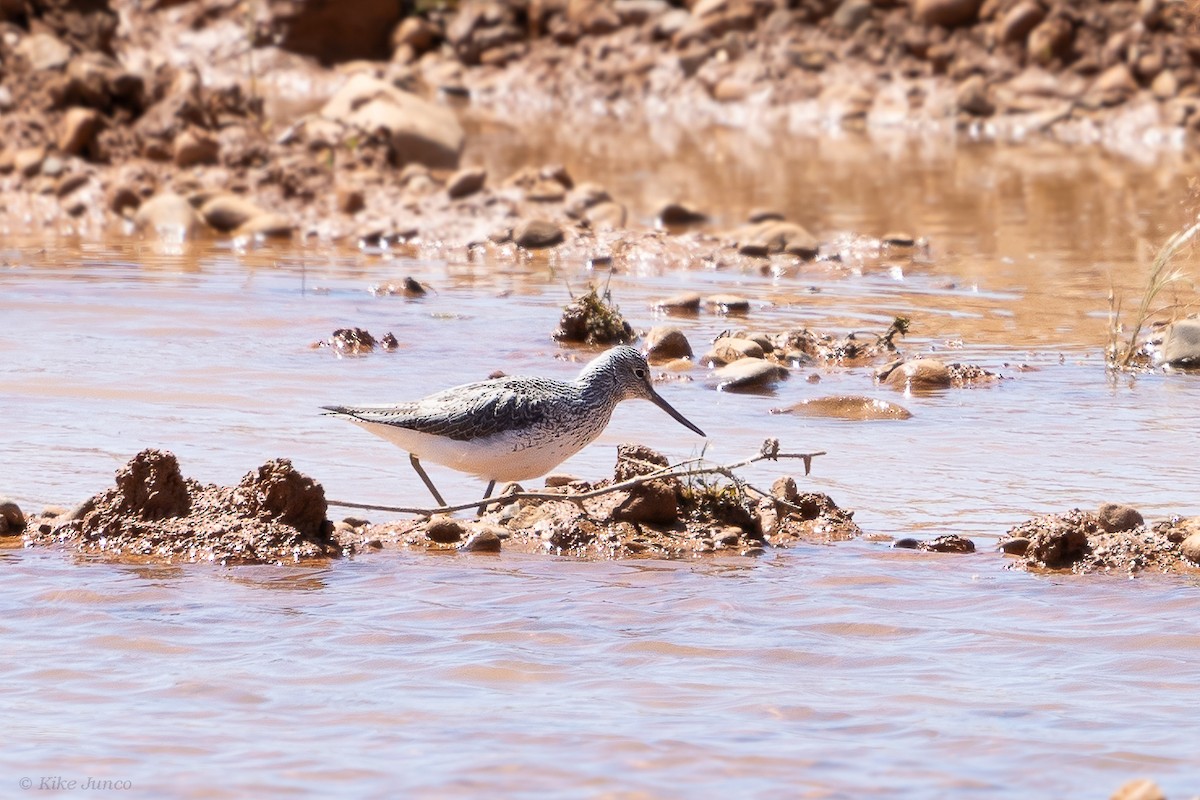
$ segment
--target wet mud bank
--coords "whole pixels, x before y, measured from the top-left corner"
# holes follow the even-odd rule
[[[757,557],[772,549],[808,544],[832,545],[861,537],[889,548],[952,554],[976,553],[974,541],[952,533],[925,540],[899,539],[863,531],[827,494],[802,491],[796,477],[781,475],[766,491],[732,477],[715,480],[708,475],[662,474],[672,468],[663,456],[641,445],[620,445],[613,477],[593,482],[560,473],[547,478],[545,488],[531,491],[510,483],[475,517],[428,514],[376,525],[358,516],[331,521],[330,504],[320,483],[296,471],[288,459],[275,459],[246,474],[236,486],[207,485],[183,476],[173,453],[150,449],[142,451],[117,472],[114,485],[72,509],[49,508],[27,517],[15,503],[0,500],[0,545],[54,547],[89,557],[144,563],[290,564],[358,555],[393,547],[425,552],[497,553],[503,551],[597,559],[641,557],[688,558],[710,555]],[[1036,572],[1115,573],[1197,573],[1200,569],[1200,518],[1177,518],[1148,525],[1134,508],[1109,502],[1094,512],[1073,511],[1036,517],[1009,530],[994,549],[1012,567]]]

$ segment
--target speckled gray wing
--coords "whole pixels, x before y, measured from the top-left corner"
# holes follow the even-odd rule
[[[487,437],[515,429],[525,429],[543,424],[551,413],[555,401],[561,403],[572,387],[561,382],[543,379],[510,377],[464,385],[433,394],[419,401],[388,406],[369,406],[359,407],[325,406],[325,410],[366,422],[390,425],[461,441]]]

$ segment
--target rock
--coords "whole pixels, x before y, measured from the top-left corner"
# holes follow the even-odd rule
[[[697,293],[688,292],[654,302],[655,308],[675,313],[686,312],[690,313],[698,311],[703,297]]]
[[[60,123],[58,141],[58,146],[61,151],[73,155],[80,155],[92,149],[95,137],[101,128],[103,119],[99,112],[93,108],[73,107],[65,113]]]
[[[71,47],[50,33],[33,33],[20,40],[15,49],[15,53],[26,60],[33,71],[37,72],[63,68],[71,58]]]
[[[982,0],[912,0],[912,9],[914,17],[920,22],[927,25],[937,25],[945,27],[953,27],[972,23],[977,20]]]
[[[142,203],[134,216],[135,227],[144,232],[152,232],[163,238],[184,238],[192,236],[202,224],[202,220],[189,202],[180,195],[168,192],[156,195]]]
[[[677,359],[693,359],[693,351],[683,331],[677,327],[669,326],[657,326],[649,331],[646,337],[646,353],[648,361],[652,364],[657,364]]]
[[[741,296],[729,294],[717,294],[705,298],[705,305],[717,309],[720,313],[729,314],[743,314],[748,312],[750,308],[749,300]]]
[[[451,199],[460,199],[479,192],[485,185],[487,177],[487,172],[484,168],[475,167],[462,169],[455,173],[446,182],[446,192]]]
[[[496,553],[501,551],[502,545],[502,541],[498,534],[493,530],[488,529],[476,533],[469,538],[459,549],[464,552]]]
[[[218,163],[220,148],[218,140],[211,133],[195,127],[188,127],[176,137],[173,143],[173,161],[176,166],[183,168],[199,165],[210,165]]]
[[[43,160],[40,171],[43,176],[54,178],[60,177],[63,173],[66,167],[64,160],[59,156],[55,154],[50,154]]]
[[[860,396],[841,395],[807,399],[783,409],[772,409],[771,413],[793,413],[801,415],[834,418],[857,421],[880,420],[903,420],[911,418],[911,412],[901,406],[887,401]]]
[[[762,359],[743,358],[716,370],[714,376],[718,382],[718,391],[743,390],[757,390],[771,387],[779,380],[785,378],[788,373],[785,368]]]
[[[582,482],[582,479],[575,475],[563,473],[552,473],[545,476],[544,481],[544,485],[548,488],[556,488],[563,487]]]
[[[1123,63],[1119,63],[1106,70],[1098,76],[1084,98],[1095,105],[1107,107],[1121,104],[1133,96],[1138,90],[1138,86],[1128,66]]]
[[[26,528],[26,518],[17,504],[12,501],[0,498],[0,536],[11,536],[21,534]]]
[[[294,233],[295,225],[290,218],[283,214],[272,212],[263,212],[251,218],[235,229],[234,234],[238,236],[249,236],[265,238],[290,238]]]
[[[1105,531],[1111,533],[1130,531],[1144,525],[1144,520],[1141,514],[1132,506],[1114,503],[1102,503],[1097,512],[1100,527]]]
[[[327,65],[359,59],[383,61],[390,56],[393,31],[404,16],[405,3],[364,0],[342,0],[338,2],[307,2],[303,0],[275,0],[263,9],[269,28],[264,32],[268,38],[286,50],[312,57]],[[155,7],[160,8],[177,3],[158,2]]]
[[[668,202],[657,211],[656,218],[660,226],[667,227],[681,227],[702,224],[708,221],[708,216],[691,206],[680,202]]]
[[[832,23],[836,27],[849,32],[853,32],[864,22],[870,18],[874,5],[870,0],[842,0],[832,15]]]
[[[456,168],[465,140],[465,135],[453,112],[363,73],[358,73],[351,77],[321,109],[320,115],[325,118],[343,122],[369,132],[382,132],[387,136],[398,164],[420,163],[432,168]]]
[[[906,391],[924,391],[950,387],[952,383],[952,378],[949,368],[942,362],[935,359],[918,359],[903,363],[886,374],[885,382],[892,387]]]
[[[815,258],[819,253],[819,243],[813,235],[801,225],[777,220],[766,220],[743,229],[739,236],[739,250],[742,254],[763,256],[775,253],[785,253],[807,259]]]
[[[364,193],[361,189],[344,187],[337,187],[335,200],[338,211],[344,214],[351,215],[355,214],[365,208],[365,197]]]
[[[1116,790],[1111,796],[1111,800],[1166,800],[1166,796],[1153,780],[1142,778],[1128,781]]]
[[[597,184],[589,182],[584,182],[571,189],[567,198],[565,210],[568,215],[577,218],[584,217],[588,210],[602,203],[613,200],[611,196],[605,188]]]
[[[525,199],[531,202],[548,203],[564,201],[566,197],[566,190],[563,185],[554,180],[541,179],[525,190]]]
[[[1200,319],[1183,319],[1169,325],[1165,334],[1162,350],[1162,361],[1172,366],[1200,366]]]
[[[13,157],[13,169],[20,175],[24,177],[32,177],[42,171],[42,165],[46,158],[45,150],[41,147],[29,147],[18,150]]]
[[[459,522],[449,517],[439,516],[430,520],[426,526],[425,531],[426,537],[434,542],[442,544],[451,544],[459,542],[463,537],[465,529]]]
[[[513,240],[518,246],[528,249],[536,249],[554,246],[564,241],[564,233],[558,225],[545,219],[533,219],[520,223],[514,230],[512,236]]]
[[[989,98],[987,80],[981,75],[975,74],[963,81],[956,89],[956,105],[959,110],[975,116],[991,116],[996,108]]]
[[[1183,557],[1191,561],[1196,564],[1200,565],[1200,533],[1194,533],[1184,539],[1180,546]]]
[[[1154,97],[1160,101],[1165,102],[1173,100],[1178,94],[1180,90],[1180,82],[1176,74],[1173,70],[1167,69],[1159,73],[1151,83],[1150,90]]]
[[[902,231],[891,231],[881,236],[881,243],[887,246],[892,247],[906,248],[914,246],[916,242],[915,238],[909,233]]]
[[[668,525],[674,523],[678,518],[677,480],[671,479],[656,479],[637,485],[616,495],[621,498],[612,512],[613,519],[619,521]],[[670,466],[668,460],[661,454],[643,445],[631,444],[620,444],[618,448],[617,462],[614,469],[614,481],[621,482],[652,473],[659,469]]]
[[[402,47],[407,47],[415,57],[429,51],[440,37],[440,31],[428,20],[420,16],[413,15],[404,18],[395,28],[392,33],[391,40],[393,51]]]
[[[200,206],[200,215],[207,224],[218,231],[229,232],[239,228],[255,218],[268,213],[252,201],[239,195],[222,193],[208,199]]]
[[[997,30],[998,39],[1002,42],[1024,42],[1034,28],[1044,20],[1045,12],[1040,4],[1031,0],[1022,0],[1008,10],[1000,21]]]
[[[1025,555],[1028,550],[1030,543],[1030,538],[1019,536],[1015,536],[1000,542],[998,547],[1006,554],[1020,557]]]
[[[958,553],[962,554],[975,552],[975,545],[971,540],[956,534],[946,534],[927,541],[923,541],[918,545],[919,549],[931,552],[950,553]]]
[[[627,210],[623,204],[611,201],[603,201],[587,209],[584,214],[584,218],[591,228],[599,230],[612,230],[624,228],[627,222]]]
[[[709,364],[729,364],[744,358],[763,359],[764,355],[763,349],[758,343],[748,339],[733,337],[721,337],[715,341],[712,350],[702,358],[702,363]]]
[[[794,478],[789,476],[781,476],[772,483],[770,493],[775,499],[780,500],[786,503],[795,504],[799,502],[800,494],[797,484]]]
[[[1071,22],[1061,16],[1051,16],[1033,28],[1027,39],[1026,49],[1032,62],[1046,66],[1069,55],[1074,39],[1074,29]]]

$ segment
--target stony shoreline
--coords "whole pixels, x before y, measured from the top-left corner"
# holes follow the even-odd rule
[[[712,230],[703,211],[676,202],[634,212],[600,185],[580,183],[555,164],[530,163],[510,175],[493,175],[461,160],[472,115],[493,116],[540,128],[603,125],[617,119],[671,118],[674,125],[835,129],[940,127],[969,136],[1020,139],[1047,133],[1069,141],[1125,138],[1136,150],[1163,144],[1192,152],[1200,124],[1200,34],[1181,3],[1008,0],[916,0],[910,4],[861,1],[789,3],[766,0],[665,0],[460,2],[405,16],[402,4],[359,1],[340,5],[336,20],[319,4],[284,2],[234,8],[213,0],[149,3],[56,1],[4,7],[0,43],[0,223],[6,231],[95,235],[116,230],[173,240],[202,236],[353,241],[414,252],[509,260],[543,249],[566,259],[669,253],[679,258],[813,258],[823,245],[794,222],[755,219],[734,230]],[[633,220],[648,212],[665,230],[645,229]]]

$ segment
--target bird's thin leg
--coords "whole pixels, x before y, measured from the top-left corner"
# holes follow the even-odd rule
[[[414,469],[431,492],[439,506],[446,506],[447,504],[442,497],[421,465],[416,455],[410,453],[410,462]]]
[[[490,498],[496,482],[495,480],[490,480],[484,494],[483,498],[484,502]],[[481,517],[484,513],[486,508],[486,502],[479,504],[477,512],[477,517]]]

